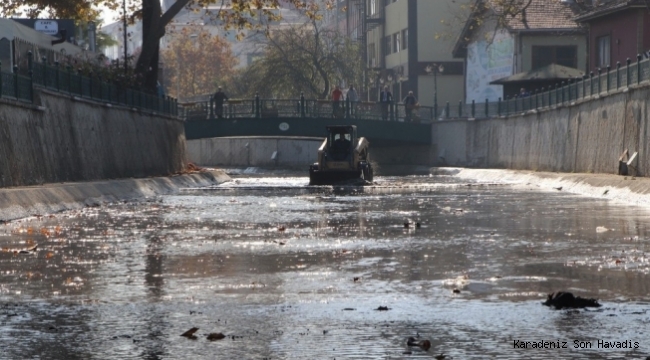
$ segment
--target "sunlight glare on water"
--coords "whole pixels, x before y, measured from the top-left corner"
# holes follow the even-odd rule
[[[546,359],[551,358],[596,359],[646,358],[650,353],[647,340],[649,291],[648,210],[535,188],[487,183],[463,183],[446,176],[379,177],[373,186],[308,186],[308,178],[249,174],[212,188],[185,190],[178,194],[14,221],[0,226],[0,334],[1,358],[90,359],[232,359],[431,358],[443,352],[450,359]],[[560,289],[600,300],[604,307],[578,310],[554,310],[540,305],[546,294]],[[567,349],[515,349],[516,342],[566,341]],[[598,348],[599,341],[637,343],[638,349]],[[431,350],[406,345],[407,337],[431,341]],[[195,340],[179,336],[192,327],[198,327]],[[221,332],[227,336],[224,340],[208,341],[206,335]]]

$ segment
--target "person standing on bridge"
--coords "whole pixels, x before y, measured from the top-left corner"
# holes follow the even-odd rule
[[[332,97],[333,105],[332,103],[333,113],[333,118],[337,118],[341,117],[341,110],[340,103],[343,98],[343,93],[338,85],[336,85],[332,93]]]
[[[223,118],[223,109],[224,101],[227,101],[228,99],[227,95],[223,92],[221,86],[219,86],[216,93],[213,95],[213,99],[215,106],[215,110],[216,114],[219,119]]]
[[[403,103],[405,107],[405,116],[404,120],[407,121],[412,121],[413,119],[413,115],[418,103],[417,99],[414,95],[413,91],[409,91],[407,96],[404,98]]]
[[[384,86],[384,90],[380,92],[380,98],[379,100],[381,109],[382,119],[384,120],[388,120],[389,106],[390,104],[393,100],[393,96],[391,92],[389,90],[388,86]]]
[[[350,115],[354,116],[356,112],[356,104],[359,100],[359,97],[357,92],[353,85],[351,84],[348,90],[346,95],[347,105],[350,106]]]

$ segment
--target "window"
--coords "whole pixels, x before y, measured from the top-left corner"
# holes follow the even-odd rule
[[[400,49],[405,50],[408,48],[408,29],[403,29],[405,30],[402,30],[401,42],[402,48]]]
[[[395,53],[399,52],[401,49],[400,34],[399,32],[394,34],[393,35],[393,47],[392,52]]]
[[[370,0],[370,10],[369,8],[370,15],[372,15],[376,14],[377,10],[376,5],[376,0]]]
[[[388,36],[384,38],[386,39],[385,40],[384,55],[386,56],[391,54],[392,49],[392,45],[391,36]]]
[[[532,46],[532,64],[531,69],[537,69],[554,63],[555,64],[561,65],[573,68],[577,68],[577,46]]]
[[[609,35],[605,36],[597,37],[598,65],[600,67],[605,67],[610,64],[610,39],[611,39]]]
[[[375,45],[376,44],[372,43],[368,45],[368,60],[369,64],[367,65],[372,68],[377,67],[376,60]]]

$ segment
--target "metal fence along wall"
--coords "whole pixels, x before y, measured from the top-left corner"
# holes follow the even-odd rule
[[[104,81],[99,77],[88,76],[74,72],[70,66],[64,68],[57,63],[53,65],[48,65],[45,60],[41,63],[34,62],[30,51],[29,55],[28,76],[19,74],[18,67],[14,66],[13,73],[0,72],[0,97],[12,98],[20,101],[33,102],[33,89],[35,85],[51,90],[97,101],[165,114],[178,116],[178,105],[176,99],[165,96],[160,96],[127,88]]]
[[[552,108],[557,106],[568,105],[576,101],[606,95],[611,92],[650,80],[650,59],[642,60],[642,56],[638,55],[635,63],[628,59],[626,64],[617,63],[615,67],[608,67],[594,71],[582,77],[559,83],[553,87],[534,90],[530,95],[492,102],[488,101],[467,103],[460,101],[456,104],[435,104],[431,107],[418,105],[409,116],[405,105],[396,103],[386,105],[370,102],[338,102],[300,98],[296,99],[260,99],[262,98],[232,100],[224,104],[221,114],[215,113],[215,104],[209,100],[182,105],[180,111],[180,116],[186,119],[207,118],[242,118],[301,117],[305,118],[324,117],[354,117],[372,120],[429,121],[464,118],[486,118],[519,114],[529,111]]]

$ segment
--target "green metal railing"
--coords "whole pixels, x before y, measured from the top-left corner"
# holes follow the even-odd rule
[[[412,110],[410,118],[406,116],[406,109],[404,105],[393,103],[383,104],[372,102],[358,102],[340,101],[336,102],[327,100],[307,99],[302,96],[298,99],[264,99],[257,97],[253,99],[236,99],[225,102],[220,111],[212,99],[189,103],[180,104],[179,115],[186,119],[195,119],[204,118],[208,119],[229,118],[274,118],[283,117],[306,118],[321,118],[325,117],[340,118],[358,118],[374,120],[386,120],[431,121],[434,117],[434,107],[418,106]]]
[[[180,106],[179,115],[185,119],[242,118],[261,118],[284,117],[310,118],[321,117],[346,118],[359,118],[371,120],[387,120],[428,122],[438,120],[465,118],[486,118],[521,114],[529,111],[546,109],[569,105],[580,100],[593,98],[636,85],[650,80],[650,59],[643,60],[639,54],[634,63],[630,58],[623,64],[618,63],[614,66],[596,70],[580,78],[571,79],[547,88],[536,89],[527,96],[510,98],[503,100],[465,103],[461,100],[456,104],[438,104],[434,102],[434,107],[419,106],[413,110],[411,116],[406,116],[405,104],[393,103],[387,105],[371,102],[337,102],[323,100],[305,99],[303,95],[298,99],[262,99],[258,97],[252,99],[232,100],[224,104],[221,117],[211,99]]]
[[[14,66],[13,73],[0,72],[0,98],[10,98],[16,100],[28,102],[32,102],[33,98],[33,91],[31,79],[18,73],[18,68]],[[1,62],[0,67],[1,69]]]
[[[13,73],[0,72],[0,97],[6,97],[29,102],[33,102],[33,89],[35,85],[54,91],[106,103],[124,106],[137,109],[176,116],[178,115],[178,107],[177,100],[170,97],[157,95],[132,89],[102,80],[101,77],[90,74],[85,75],[75,71],[69,66],[64,68],[57,63],[51,65],[47,64],[45,58],[40,62],[33,62],[32,52],[28,52],[28,61],[27,76],[19,74],[19,69],[15,65]]]

